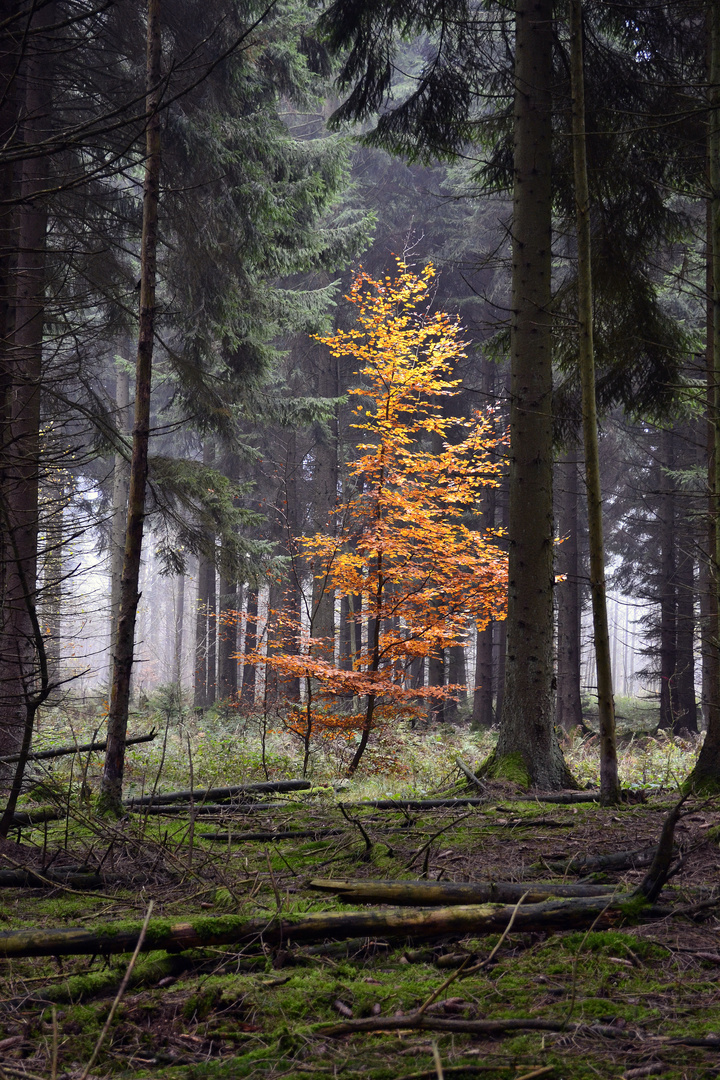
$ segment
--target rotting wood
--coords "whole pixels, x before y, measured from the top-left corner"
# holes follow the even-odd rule
[[[12,828],[20,828],[52,821],[64,820],[67,816],[67,809],[55,808],[39,808],[35,810],[21,811],[16,811],[12,818]]]
[[[96,751],[104,751],[107,747],[107,741],[102,741],[63,747],[31,753],[27,758],[27,762],[49,760],[63,756]],[[151,741],[157,737],[157,732],[154,728],[149,734],[131,738],[126,740],[126,746],[134,745]],[[0,758],[0,763],[13,763],[19,761],[19,754]]]
[[[480,791],[487,795],[489,794],[487,786],[485,785],[459,757],[456,757],[456,764],[470,782]]]
[[[370,800],[354,803],[342,802],[346,809],[356,809],[369,808],[387,810],[422,809],[438,809],[465,806],[488,806],[488,799],[475,796],[458,796],[432,799],[390,799]],[[530,793],[526,795],[509,798],[503,798],[501,802],[534,802],[559,804],[598,803],[600,799],[599,792],[573,792],[556,794],[542,794]]]
[[[647,874],[637,889],[637,893],[649,902],[654,902],[659,895],[670,874],[672,860],[674,853],[674,840],[675,828],[681,815],[681,808],[689,796],[689,791],[683,795],[675,806],[669,811],[664,820],[660,838],[654,856]]]
[[[609,853],[604,855],[584,856],[564,862],[555,861],[546,863],[547,868],[554,872],[583,874],[599,871],[623,871],[651,865],[659,848],[656,844],[639,850]]]
[[[245,920],[237,916],[201,917],[192,922],[172,923],[168,920],[154,920],[149,924],[144,945],[146,951],[163,949],[173,951],[210,946],[228,945],[260,937],[267,945],[291,941],[298,943],[363,936],[384,937],[399,939],[432,939],[446,936],[503,932],[516,906],[487,904],[425,909],[400,908],[346,913],[330,912],[312,913],[296,917]],[[140,924],[105,924],[101,929],[65,928],[7,931],[0,934],[0,957],[56,955],[103,955],[133,951],[140,935]],[[517,911],[514,927],[516,932],[538,931],[615,925],[622,920],[622,899],[604,896],[560,899],[525,905]],[[643,912],[649,918],[662,917],[672,913],[672,909],[648,907]]]
[[[261,782],[251,784],[193,790],[186,790],[136,797],[126,800],[124,805],[127,807],[156,805],[179,802],[198,802],[210,799],[217,801],[236,798],[247,794],[278,793],[310,790],[312,786],[311,781],[299,779]]]
[[[315,829],[302,829],[296,830],[234,833],[227,831],[223,832],[205,833],[200,834],[200,838],[233,844],[258,841],[274,841],[301,838],[315,838],[333,835],[340,835],[348,830],[333,828],[317,828]]]
[[[193,807],[194,815],[223,815],[227,816],[240,814],[244,815],[269,810],[288,809],[288,803],[271,803],[258,802],[254,803],[242,803],[200,804]],[[171,804],[132,806],[126,806],[123,810],[127,813],[153,815],[181,815],[190,813],[190,803],[177,805]]]
[[[378,903],[427,906],[480,904],[489,903],[515,903],[527,892],[527,903],[538,903],[553,897],[590,897],[618,895],[615,886],[540,882],[521,883],[509,882],[469,882],[463,883],[416,881],[378,880],[356,881],[328,879],[314,879],[309,882],[309,888],[335,894],[344,903]]]

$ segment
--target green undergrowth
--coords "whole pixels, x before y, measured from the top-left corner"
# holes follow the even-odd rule
[[[155,741],[127,748],[126,784],[129,795],[187,788],[191,753],[195,788],[299,777],[304,756],[299,742],[284,730],[276,712],[266,719],[261,713],[243,715],[223,704],[199,714],[163,689],[130,718],[133,734],[157,729]],[[456,756],[477,769],[490,756],[496,743],[496,731],[472,731],[467,720],[434,728],[400,721],[373,735],[357,775],[349,782],[344,778],[355,743],[320,740],[311,753],[308,777],[320,790],[342,785],[343,799],[428,795],[458,779]],[[698,743],[660,733],[657,739],[649,736],[657,717],[655,704],[640,698],[618,702],[622,738],[618,756],[622,785],[650,789],[675,788],[695,765]],[[71,741],[69,730],[81,743],[100,736],[105,722],[100,702],[81,707],[70,704],[44,711],[35,747],[42,750]],[[90,800],[97,791],[102,760],[98,753],[76,759],[62,758],[35,767],[36,776],[55,787],[61,800],[69,790]],[[568,767],[581,785],[599,784],[599,749],[596,735],[581,735],[565,736],[563,748]],[[523,784],[527,778],[510,763],[503,766],[504,777]]]

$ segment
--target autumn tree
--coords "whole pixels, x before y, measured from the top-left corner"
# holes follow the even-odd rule
[[[306,637],[299,650],[257,658],[286,676],[304,678],[307,688],[305,707],[295,730],[308,741],[313,723],[360,734],[348,774],[355,773],[374,727],[421,697],[440,698],[453,694],[454,686],[413,687],[407,684],[410,665],[465,641],[470,627],[481,630],[492,620],[504,617],[507,585],[506,558],[493,531],[481,532],[463,517],[473,515],[485,486],[496,484],[500,466],[489,457],[499,439],[492,413],[468,418],[443,416],[443,399],[458,393],[454,369],[465,353],[459,322],[442,312],[432,312],[433,266],[415,274],[400,260],[398,277],[375,280],[365,273],[358,274],[347,299],[357,308],[356,325],[321,340],[339,360],[353,359],[363,383],[349,392],[358,399],[352,428],[359,433],[359,456],[347,465],[354,490],[341,509],[335,529],[302,539],[303,556],[331,596],[362,598],[361,611],[351,616],[365,629],[349,670],[334,666],[318,639]],[[353,716],[328,706],[331,700],[350,696],[363,707]],[[450,432],[463,432],[458,441],[450,442]]]

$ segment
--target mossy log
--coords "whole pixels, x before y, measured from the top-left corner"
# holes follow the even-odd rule
[[[565,1031],[576,1033],[601,1034],[619,1038],[623,1031],[626,1039],[630,1037],[628,1030],[605,1025],[570,1022],[566,1019],[554,1020],[535,1018],[510,1018],[491,1020],[475,1020],[429,1016],[424,1013],[417,1012],[398,1016],[362,1018],[332,1025],[317,1025],[314,1034],[335,1037],[362,1032],[390,1031],[411,1029],[482,1035],[493,1035],[513,1031],[533,1030],[554,1032]]]
[[[258,802],[256,803],[225,803],[217,804],[203,803],[195,804],[192,809],[194,814],[198,816],[240,814],[247,814],[279,809],[286,810],[288,807],[286,803],[270,803]],[[169,804],[134,806],[124,806],[124,812],[150,815],[173,816],[189,815],[192,807],[188,802],[180,804]]]
[[[56,748],[30,753],[27,757],[28,762],[49,760],[64,756],[87,752],[104,751],[107,747],[107,741],[101,741]],[[154,729],[148,734],[127,739],[125,745],[129,746],[152,741],[157,737],[157,733]],[[0,763],[17,763],[20,759],[20,755],[16,754],[0,758]]]
[[[475,796],[460,796],[434,799],[384,799],[342,804],[346,809],[358,809],[367,808],[387,810],[399,809],[428,810],[460,807],[465,806],[488,806],[488,798]],[[501,803],[516,802],[535,802],[559,804],[598,803],[600,799],[599,792],[576,792],[572,793],[548,794],[531,793],[515,798],[501,798]]]
[[[333,828],[317,828],[315,829],[305,829],[282,831],[266,831],[235,833],[227,831],[223,832],[203,833],[199,834],[202,839],[213,840],[233,844],[248,842],[275,842],[281,840],[301,838],[320,838],[333,835],[340,835],[348,830]]]
[[[141,949],[176,951],[199,947],[232,945],[256,938],[271,945],[291,941],[297,943],[367,936],[401,939],[433,939],[456,935],[481,935],[502,932],[514,914],[514,932],[557,930],[614,925],[622,918],[622,899],[604,896],[552,900],[523,906],[516,910],[517,905],[467,905],[430,909],[409,909],[401,908],[342,913],[312,913],[296,917],[246,920],[237,916],[200,917],[188,922],[173,923],[168,919],[151,920]],[[106,954],[127,952],[134,949],[140,936],[141,923],[116,923],[96,929],[66,928],[7,931],[0,934],[0,957]],[[649,915],[668,914],[668,908],[648,909]],[[634,900],[633,915],[638,915],[641,906]]]
[[[542,902],[552,897],[595,897],[616,895],[617,891],[614,886],[539,882],[526,883],[480,882],[458,883],[418,881],[378,880],[359,881],[314,879],[309,882],[309,888],[336,894],[341,902],[430,906],[496,903],[515,904],[527,893],[526,902],[530,904]]]
[[[130,799],[126,801],[126,806],[142,806],[194,801],[199,802],[209,799],[220,801],[237,798],[249,794],[278,793],[310,790],[312,786],[311,781],[299,779],[261,782],[245,785],[212,788],[208,789],[184,790],[166,793],[158,793]]]

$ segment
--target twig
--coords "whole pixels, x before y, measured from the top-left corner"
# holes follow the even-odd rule
[[[430,1005],[434,1003],[443,991],[453,983],[459,976],[465,968],[471,957],[468,955],[459,968],[448,977],[427,999],[414,1014],[418,1017],[422,1016]]]
[[[265,850],[265,854],[270,878],[276,902],[277,914],[280,915],[282,908],[282,901],[277,883],[271,864],[269,853],[269,850],[266,846]]]
[[[434,833],[418,850],[413,856],[405,868],[407,870],[411,869],[418,857],[426,851],[430,846],[434,840],[445,832],[453,827],[472,814],[472,811],[471,811],[452,821]]]
[[[359,819],[350,817],[347,813],[342,803],[338,803],[338,807],[343,817],[351,824],[356,826],[360,832],[364,840],[366,849],[364,854],[366,859],[369,859],[372,851],[373,844],[368,834]]]
[[[51,1008],[52,1030],[52,1047],[51,1070],[51,1080],[57,1080],[58,1050],[58,1028],[56,1006],[53,1004]]]
[[[433,1057],[438,1080],[444,1080],[444,1076],[443,1072],[442,1063],[437,1043],[433,1040],[432,1047]]]
[[[78,1080],[86,1080],[99,1054],[126,989],[145,938],[153,907],[154,900],[150,900],[145,918],[133,953],[109,1013],[90,1059]]]
[[[456,757],[456,763],[460,769],[471,782],[484,794],[488,794],[488,788],[479,779],[463,762],[459,757]]]

